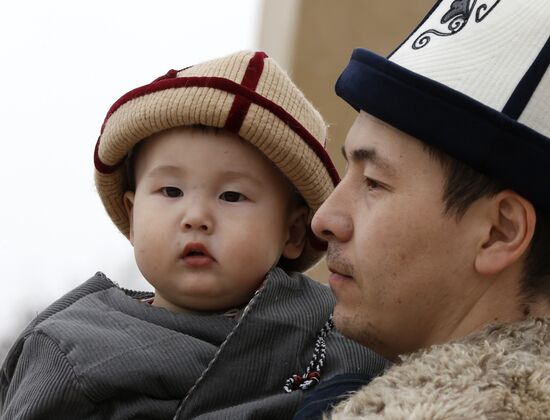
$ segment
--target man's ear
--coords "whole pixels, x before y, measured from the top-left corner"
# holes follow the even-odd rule
[[[475,270],[482,275],[493,275],[498,274],[518,261],[527,251],[533,237],[536,221],[536,213],[532,204],[514,191],[504,190],[488,201],[488,220],[486,232],[475,260]]]
[[[129,224],[129,239],[132,245],[133,245],[133,209],[134,205],[135,193],[132,191],[126,191],[123,196],[123,200],[125,209],[128,216]]]
[[[288,220],[288,228],[286,241],[283,250],[283,256],[288,259],[296,259],[301,255],[305,246],[307,226],[307,222],[309,210],[306,206],[297,206],[291,213]]]

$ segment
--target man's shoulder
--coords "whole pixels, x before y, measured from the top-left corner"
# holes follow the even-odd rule
[[[334,420],[348,418],[350,412],[358,413],[355,418],[367,418],[375,413],[384,417],[400,417],[413,413],[427,417],[434,413],[451,418],[477,418],[492,413],[503,418],[532,413],[528,418],[544,418],[550,410],[550,389],[546,381],[550,374],[550,319],[524,321],[512,324],[493,325],[463,339],[429,348],[402,358],[402,363],[395,365],[380,377],[376,378],[367,386],[361,388],[348,400],[337,407],[330,418]]]
[[[320,420],[325,412],[326,413],[339,403],[348,398],[350,394],[369,383],[375,375],[364,373],[347,373],[337,375],[321,383],[310,392],[306,394],[303,401],[295,415],[293,420]]]

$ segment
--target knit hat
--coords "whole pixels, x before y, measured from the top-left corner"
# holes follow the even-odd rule
[[[358,110],[363,110],[399,129],[441,150],[507,187],[516,190],[542,209],[550,211],[550,73],[550,0],[440,0],[416,29],[387,59],[363,49],[355,49],[348,65],[336,83],[336,93]]]
[[[149,84],[137,88],[122,96],[110,109],[104,121],[94,154],[96,187],[110,218],[125,236],[129,236],[129,220],[123,204],[123,194],[129,189],[125,161],[126,157],[136,143],[158,132],[181,126],[201,125],[229,130],[256,147],[275,164],[301,194],[310,209],[309,221],[339,180],[338,174],[325,149],[326,137],[326,124],[318,112],[275,61],[262,52],[243,51],[221,58],[195,65],[179,71],[173,70]],[[327,246],[315,238],[308,227],[308,238],[302,255],[297,260],[285,260],[280,263],[285,270],[304,271],[320,259]]]

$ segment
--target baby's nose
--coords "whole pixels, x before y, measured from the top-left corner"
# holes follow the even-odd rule
[[[195,205],[188,208],[182,218],[180,226],[183,231],[188,231],[195,230],[200,231],[206,233],[211,233],[213,226],[213,221],[210,213],[205,206]]]
[[[182,227],[185,231],[196,229],[206,232],[209,232],[211,229],[211,223],[205,222],[200,223],[184,222]]]

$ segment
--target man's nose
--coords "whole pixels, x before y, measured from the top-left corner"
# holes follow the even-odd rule
[[[353,225],[348,201],[346,199],[346,193],[342,187],[341,182],[332,193],[316,212],[312,220],[312,229],[315,235],[328,242],[334,241],[341,242],[346,242],[351,239],[353,232]]]
[[[212,233],[214,224],[213,221],[212,216],[206,205],[202,203],[192,203],[187,207],[181,220],[180,227],[183,231],[189,231],[196,230],[205,233]]]

